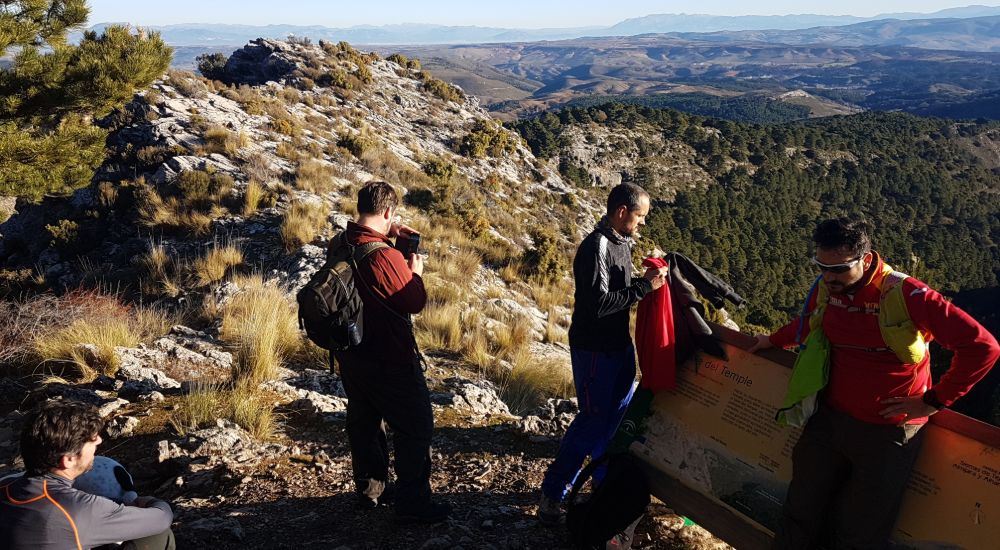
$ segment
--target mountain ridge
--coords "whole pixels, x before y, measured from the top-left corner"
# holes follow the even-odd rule
[[[450,26],[421,23],[407,23],[384,25],[359,25],[338,28],[319,25],[293,25],[275,24],[262,26],[201,23],[146,26],[151,30],[160,32],[168,43],[179,46],[210,45],[227,43],[239,45],[258,37],[284,38],[290,34],[310,36],[315,39],[343,40],[356,44],[411,45],[416,44],[444,44],[552,40],[600,36],[616,36],[652,33],[701,32],[778,29],[791,30],[809,27],[842,25],[888,19],[932,19],[952,17],[964,18],[1000,15],[1000,6],[969,6],[928,13],[889,13],[869,17],[813,15],[749,16],[722,16],[695,14],[655,14],[624,20],[609,26],[587,26],[564,28],[506,28],[472,25]],[[110,23],[103,22],[92,25],[91,30],[102,28]]]

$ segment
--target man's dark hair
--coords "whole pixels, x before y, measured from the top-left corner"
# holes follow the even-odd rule
[[[632,183],[622,183],[611,189],[607,201],[607,214],[613,214],[619,207],[624,206],[630,211],[639,210],[641,198],[650,196],[642,187]]]
[[[28,475],[43,475],[59,467],[62,456],[79,454],[86,443],[94,439],[104,427],[104,423],[95,407],[84,403],[69,401],[47,401],[26,416],[20,439],[20,450]]]
[[[374,181],[366,184],[358,191],[358,198],[357,209],[360,214],[380,214],[388,208],[393,208],[397,206],[399,201],[398,195],[391,185],[382,181]]]
[[[871,242],[870,238],[871,226],[864,220],[857,220],[844,217],[822,221],[814,231],[813,240],[817,248],[825,250],[843,250],[851,253],[855,256],[860,257],[871,250]]]

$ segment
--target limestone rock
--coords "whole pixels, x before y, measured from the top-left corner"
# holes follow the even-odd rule
[[[110,438],[115,439],[131,436],[140,422],[138,418],[131,416],[120,416],[115,418],[107,425],[106,430]]]

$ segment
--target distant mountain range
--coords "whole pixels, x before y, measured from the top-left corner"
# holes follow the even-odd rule
[[[344,40],[353,44],[386,45],[449,44],[562,40],[582,37],[625,36],[653,33],[701,33],[725,31],[781,31],[819,27],[836,27],[861,23],[892,20],[903,21],[925,19],[962,19],[978,17],[1000,16],[1000,6],[977,6],[944,9],[933,13],[892,13],[868,17],[815,15],[811,14],[774,16],[724,16],[689,14],[660,14],[628,19],[608,27],[593,27],[526,29],[470,26],[448,26],[428,24],[368,25],[340,28],[320,26],[274,25],[260,26],[216,24],[182,24],[147,27],[160,32],[168,43],[175,46],[238,46],[258,37],[284,38],[290,35],[337,41]],[[90,28],[98,31],[112,23],[100,23]]]

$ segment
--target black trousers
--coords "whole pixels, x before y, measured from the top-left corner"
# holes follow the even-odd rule
[[[922,442],[921,425],[896,426],[869,424],[822,405],[807,424],[793,451],[793,476],[783,508],[783,518],[772,548],[780,550],[802,550],[820,548],[883,550],[887,547],[899,508],[900,502]]]
[[[429,395],[423,372],[419,365],[385,365],[352,360],[340,361],[340,371],[344,389],[348,399],[346,427],[351,450],[353,473],[357,492],[376,499],[388,478],[389,456],[386,432],[386,424],[392,431],[395,458],[394,467],[396,478],[395,510],[399,513],[416,513],[430,502],[431,443],[433,428],[433,417]]]

